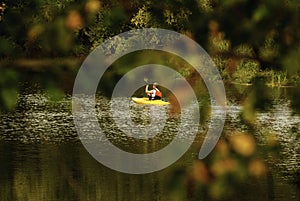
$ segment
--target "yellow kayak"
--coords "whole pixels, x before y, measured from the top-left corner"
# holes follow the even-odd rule
[[[171,103],[161,100],[149,100],[149,98],[143,97],[145,98],[140,98],[132,97],[132,101],[138,104],[145,104],[160,105],[167,105]]]

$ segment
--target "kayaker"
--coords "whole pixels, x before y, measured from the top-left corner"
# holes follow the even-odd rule
[[[153,89],[151,90],[147,89],[149,88],[149,86],[147,83],[145,90],[145,91],[149,98],[149,100],[161,100],[162,98],[162,92],[157,88],[158,84],[159,83],[155,82],[153,84]]]

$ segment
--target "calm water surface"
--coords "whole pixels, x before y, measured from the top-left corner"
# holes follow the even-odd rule
[[[170,193],[170,178],[178,177],[178,183],[183,180],[177,170],[183,167],[188,167],[196,157],[198,153],[191,149],[178,161],[170,167],[154,173],[142,175],[133,175],[116,172],[102,165],[91,157],[80,142],[74,127],[71,110],[71,102],[70,98],[57,102],[52,102],[42,94],[28,94],[21,97],[16,111],[12,113],[2,113],[0,121],[0,186],[0,200],[113,200],[128,201],[176,200],[176,195]],[[265,157],[272,166],[272,185],[267,185],[264,181],[258,185],[249,183],[249,192],[241,192],[238,200],[290,200],[299,200],[299,187],[294,183],[299,181],[300,163],[300,116],[291,112],[288,101],[283,97],[274,101],[272,109],[266,112],[260,112],[257,117],[258,121],[257,127],[261,128],[256,137],[262,146],[266,143],[264,134],[267,129],[277,136],[282,147],[280,160],[275,160],[271,157]],[[109,112],[105,112],[109,107],[108,100],[100,96],[97,99],[98,118],[102,128],[107,131],[109,139],[123,149],[133,152],[138,153],[155,151],[168,144],[172,139],[177,130],[178,118],[174,117],[167,120],[167,126],[156,140],[151,141],[137,140],[120,133],[113,121]],[[130,104],[132,121],[146,127],[150,121],[149,113],[155,116],[157,107]],[[243,131],[245,127],[239,118],[242,107],[233,101],[228,107],[228,113],[225,128],[228,131],[236,129]],[[200,133],[205,133],[205,126],[200,127]],[[185,132],[184,137],[189,137],[189,131]],[[197,198],[190,198],[189,200],[200,200]],[[122,114],[122,108],[119,108],[119,113]],[[126,118],[123,119],[125,125]]]

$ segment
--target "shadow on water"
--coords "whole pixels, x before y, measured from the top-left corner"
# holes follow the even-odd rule
[[[183,167],[188,169],[192,162],[197,156],[199,148],[198,142],[176,163],[165,169],[154,173],[142,175],[133,175],[116,172],[102,165],[90,156],[80,142],[74,126],[71,110],[71,97],[55,102],[49,100],[44,94],[28,94],[21,97],[16,111],[11,113],[2,113],[0,120],[0,172],[0,200],[141,200],[175,200],[176,194],[170,193],[175,184],[169,185],[170,178],[178,178],[178,185],[186,183],[181,171]],[[299,200],[299,187],[295,184],[299,182],[300,162],[300,141],[299,143],[300,116],[291,113],[287,99],[283,93],[278,92],[278,96],[274,99],[272,109],[268,111],[260,112],[257,117],[257,126],[261,132],[255,133],[259,143],[262,147],[268,142],[265,133],[271,133],[277,137],[281,147],[279,159],[268,155],[264,156],[270,165],[270,171],[267,181],[258,184],[250,182],[251,190],[237,200],[255,200],[261,194],[268,194],[268,200]],[[175,117],[167,117],[167,125],[159,135],[150,140],[136,139],[121,133],[118,127],[114,123],[110,113],[106,112],[109,107],[109,102],[105,97],[97,96],[98,120],[110,140],[121,148],[135,153],[152,152],[166,146],[173,138],[176,133],[179,120]],[[228,111],[225,128],[226,133],[237,129],[242,131],[247,129],[240,118],[241,107],[239,97],[245,93],[242,88],[228,93],[231,103],[228,107]],[[132,121],[144,128],[148,126],[151,120],[149,113],[156,114],[155,108],[130,103],[130,117]],[[206,126],[200,126],[200,140],[205,132]],[[205,195],[196,197],[205,201]],[[126,125],[126,118],[120,120]],[[117,109],[122,115],[122,107]],[[185,137],[190,135],[186,130]]]

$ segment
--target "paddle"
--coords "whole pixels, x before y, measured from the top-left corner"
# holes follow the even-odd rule
[[[148,82],[148,78],[145,77],[144,80],[146,84],[150,84]]]

